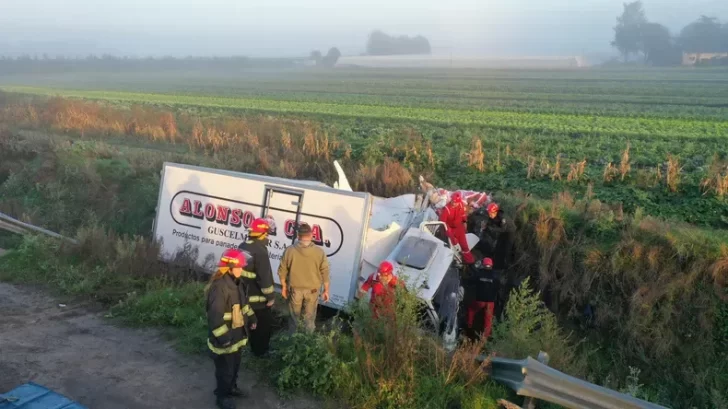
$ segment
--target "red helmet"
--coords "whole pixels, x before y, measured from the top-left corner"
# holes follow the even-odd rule
[[[387,275],[392,275],[394,268],[391,262],[387,261],[383,261],[380,265],[378,269],[378,273],[386,276]]]
[[[490,258],[486,258],[488,257],[484,258],[482,263],[485,268],[492,268],[493,266],[493,260]]]
[[[455,191],[451,196],[451,202],[455,202],[458,203],[462,202],[462,193],[458,191]]]
[[[487,212],[490,213],[497,213],[500,209],[498,204],[494,202],[493,202],[487,205]]]
[[[223,252],[217,267],[228,267],[232,268],[237,267],[244,268],[247,264],[247,260],[242,250],[236,249],[228,249]]]
[[[268,220],[263,218],[258,218],[253,221],[249,228],[251,236],[255,236],[264,234],[268,233],[270,229],[270,225]]]

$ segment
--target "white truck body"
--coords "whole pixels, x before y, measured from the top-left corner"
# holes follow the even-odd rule
[[[330,265],[330,301],[324,305],[339,309],[352,299],[357,286],[372,201],[371,194],[338,190],[317,182],[299,181],[169,163],[164,163],[153,236],[162,242],[162,258],[171,259],[187,245],[197,251],[197,262],[209,271],[225,249],[238,246],[246,238],[247,228],[255,218],[269,216],[275,221],[275,230],[270,236],[269,254],[276,284],[280,284],[276,272],[284,250],[294,242],[296,222],[305,222],[313,226],[314,242],[326,252]]]
[[[339,310],[353,299],[361,282],[374,272],[384,259],[395,263],[397,274],[404,276],[408,289],[416,293],[429,308],[433,324],[437,325],[443,320],[432,303],[445,277],[461,263],[458,247],[436,237],[433,232],[443,224],[438,222],[436,213],[428,206],[427,199],[411,194],[390,198],[379,198],[363,192],[353,192],[340,167],[335,163],[340,178],[333,188],[319,182],[293,180],[169,163],[164,163],[153,236],[162,243],[162,259],[172,259],[185,248],[195,256],[198,264],[211,272],[224,249],[238,246],[247,236],[247,227],[257,217],[272,217],[276,228],[270,235],[269,254],[276,284],[281,287],[276,271],[285,248],[294,242],[297,222],[305,222],[313,226],[314,242],[326,252],[330,265],[330,301],[322,304]],[[448,323],[446,332],[453,342],[455,333],[451,317],[447,318]],[[477,242],[477,236],[469,234],[467,239],[472,248]],[[458,297],[449,286],[447,297]],[[420,260],[409,260],[418,252]],[[427,253],[419,251],[424,246]]]

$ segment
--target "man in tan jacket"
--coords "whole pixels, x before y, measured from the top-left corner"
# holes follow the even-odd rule
[[[289,300],[289,307],[291,315],[290,326],[291,332],[295,332],[301,319],[303,319],[306,331],[313,332],[315,328],[315,320],[319,296],[322,286],[323,290],[321,297],[325,303],[329,300],[329,264],[326,255],[322,249],[312,243],[312,228],[307,224],[301,223],[298,230],[298,242],[284,251],[278,270],[283,298]],[[289,286],[290,288],[290,300],[289,296]]]

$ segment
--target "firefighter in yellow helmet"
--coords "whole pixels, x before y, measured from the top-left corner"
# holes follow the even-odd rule
[[[232,398],[246,395],[237,385],[237,380],[241,359],[241,351],[247,343],[247,336],[246,321],[251,331],[256,328],[256,318],[253,311],[248,304],[247,297],[239,283],[240,278],[246,265],[246,260],[243,252],[237,249],[229,249],[224,251],[220,259],[217,270],[211,277],[210,281],[205,290],[206,296],[206,308],[209,331],[207,344],[215,364],[215,374],[217,385],[215,392],[217,406],[221,409],[235,409],[236,405]]]

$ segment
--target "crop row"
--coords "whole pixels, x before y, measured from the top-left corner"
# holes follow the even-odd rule
[[[728,122],[664,118],[637,118],[602,116],[481,111],[411,107],[399,107],[275,100],[181,95],[101,91],[83,91],[25,87],[4,87],[9,91],[32,94],[86,98],[130,103],[139,102],[166,105],[180,105],[283,113],[339,116],[357,118],[371,118],[430,122],[445,124],[477,125],[497,129],[515,129],[533,132],[548,132],[575,136],[598,135],[617,135],[630,137],[681,138],[728,138]]]

